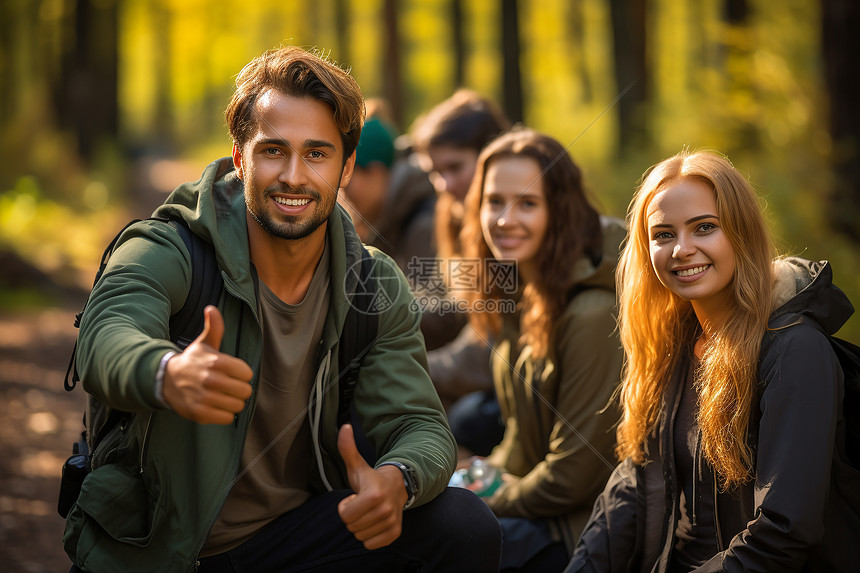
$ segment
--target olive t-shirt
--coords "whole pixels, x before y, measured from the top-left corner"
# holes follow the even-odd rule
[[[308,477],[312,456],[312,440],[307,413],[310,394],[315,376],[317,346],[322,334],[329,302],[329,250],[327,244],[303,301],[295,305],[284,304],[261,280],[259,284],[258,312],[263,332],[263,349],[255,408],[248,432],[237,477],[220,514],[208,537],[200,556],[205,557],[228,551],[237,547],[274,519],[304,503],[310,496]]]

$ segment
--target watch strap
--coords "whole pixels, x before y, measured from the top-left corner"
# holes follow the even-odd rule
[[[415,477],[415,473],[414,469],[407,465],[396,461],[388,461],[380,464],[378,467],[389,465],[397,467],[401,472],[403,476],[404,482],[408,497],[403,509],[407,509],[414,504],[418,492],[417,483]]]

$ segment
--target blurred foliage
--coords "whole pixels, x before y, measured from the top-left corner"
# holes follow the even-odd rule
[[[73,207],[45,197],[35,178],[31,176],[23,176],[16,183],[13,189],[0,195],[0,249],[14,250],[24,260],[35,262],[38,269],[53,277],[60,286],[77,287],[91,282],[104,248],[105,234],[120,226],[125,215],[123,209],[108,205],[109,195],[108,187],[97,180],[90,180],[81,191],[82,208]],[[36,295],[31,299],[26,295],[20,294],[26,300],[40,300]],[[6,292],[4,298],[12,295]]]
[[[0,74],[5,86],[0,97],[0,193],[0,249],[13,250],[47,272],[77,270],[87,281],[105,243],[130,216],[140,217],[172,187],[231,150],[223,115],[238,70],[261,51],[286,43],[317,48],[349,67],[368,97],[386,96],[384,0],[327,0],[268,3],[191,0],[17,0],[0,6]],[[724,16],[726,0],[648,0],[647,41],[647,101],[638,111],[649,133],[649,144],[620,156],[615,98],[628,86],[615,85],[609,0],[519,2],[525,123],[561,140],[585,170],[589,185],[605,211],[622,217],[635,184],[647,167],[684,147],[716,149],[727,154],[760,191],[781,251],[814,259],[832,259],[837,282],[854,301],[860,301],[857,246],[834,233],[824,217],[832,177],[829,165],[832,145],[826,128],[827,96],[823,85],[818,2],[748,0],[746,19],[729,23]],[[116,13],[119,133],[100,142],[86,163],[76,151],[76,133],[60,123],[55,110],[58,90],[74,90],[62,74],[75,38],[75,11],[83,5]],[[416,116],[454,92],[454,52],[449,0],[400,0],[398,16],[404,132]],[[500,2],[462,0],[465,85],[501,101]],[[860,320],[854,318],[841,334],[860,343]],[[338,34],[338,17],[346,23]]]

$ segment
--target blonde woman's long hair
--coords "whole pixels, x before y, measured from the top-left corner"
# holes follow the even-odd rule
[[[699,326],[690,302],[677,296],[660,283],[651,263],[647,211],[652,198],[671,184],[685,177],[702,181],[713,189],[720,224],[735,253],[736,269],[731,287],[733,308],[724,324],[707,339],[696,379],[699,401],[698,423],[701,430],[704,454],[719,475],[720,487],[727,488],[746,482],[753,476],[754,455],[747,441],[748,426],[757,390],[759,349],[771,308],[773,247],[757,197],[751,186],[726,158],[716,153],[684,151],[656,165],[647,171],[628,209],[627,220],[629,235],[622,252],[616,276],[620,299],[619,318],[620,336],[627,357],[621,393],[623,416],[617,431],[617,456],[642,463],[647,459],[645,445],[648,435],[658,427],[670,377]]]

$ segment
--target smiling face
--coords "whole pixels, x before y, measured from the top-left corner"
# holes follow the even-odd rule
[[[256,131],[241,148],[233,144],[233,158],[237,171],[245,186],[245,196],[250,226],[255,222],[272,236],[289,240],[301,239],[316,233],[324,233],[325,225],[335,206],[338,190],[349,182],[354,162],[354,154],[344,164],[342,138],[334,122],[331,108],[323,102],[309,98],[298,98],[285,95],[276,90],[269,90],[259,97],[255,105]]]
[[[657,277],[664,286],[680,297],[691,301],[695,309],[705,309],[712,313],[729,307],[731,292],[730,286],[735,276],[736,266],[735,251],[720,225],[714,192],[708,184],[699,179],[681,178],[671,183],[663,190],[655,194],[648,206],[647,215],[651,262]]]
[[[549,223],[549,211],[544,190],[540,167],[536,160],[523,156],[508,156],[493,160],[486,169],[480,211],[480,219],[484,239],[495,259],[515,259],[521,276],[525,281],[533,280],[536,267],[536,257],[543,243]]]

